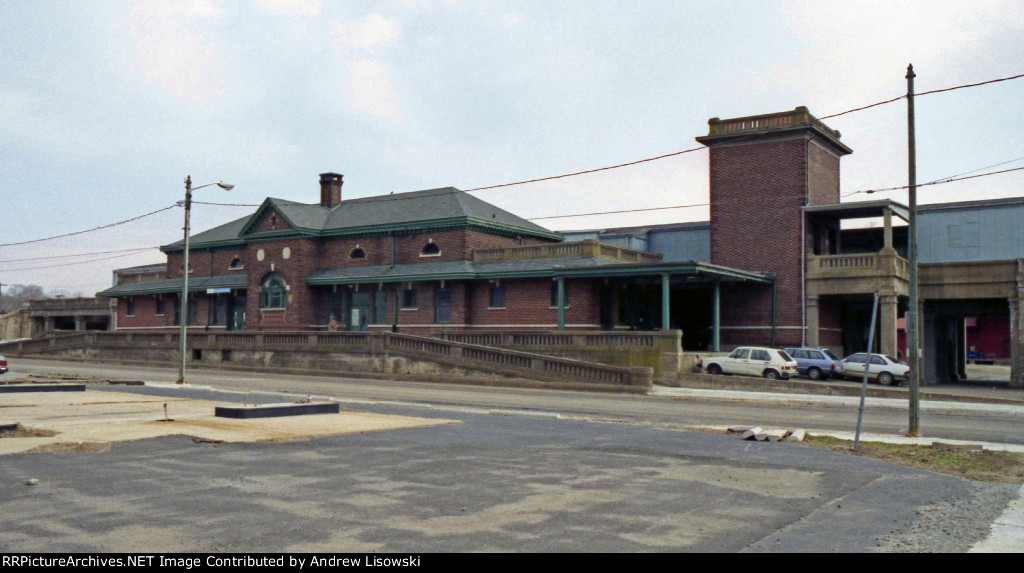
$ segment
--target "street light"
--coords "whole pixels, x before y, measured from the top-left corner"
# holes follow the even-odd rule
[[[179,313],[180,331],[180,363],[178,384],[186,384],[185,374],[187,345],[187,328],[189,320],[188,293],[189,259],[190,241],[189,242],[190,224],[191,196],[193,190],[197,190],[206,187],[216,185],[225,190],[230,190],[235,186],[221,182],[209,183],[193,188],[190,175],[185,179],[186,192],[184,204],[185,211],[184,222],[184,259],[182,271],[182,288]]]

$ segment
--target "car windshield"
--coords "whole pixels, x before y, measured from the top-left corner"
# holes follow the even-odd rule
[[[778,353],[782,358],[785,361],[793,361],[793,358],[783,350],[779,350]]]
[[[824,352],[826,356],[833,360],[841,360],[840,358],[830,351],[826,349],[822,351]]]

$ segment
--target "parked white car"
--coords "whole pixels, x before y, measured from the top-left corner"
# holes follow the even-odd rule
[[[708,374],[741,374],[755,376],[762,376],[768,379],[787,379],[797,374],[797,362],[784,351],[765,347],[739,347],[726,357],[713,357],[701,360],[701,364]]]
[[[910,366],[903,364],[891,357],[879,354],[871,354],[868,369],[868,378],[884,385],[892,385],[909,378]],[[865,368],[868,362],[868,353],[857,353],[846,358],[843,362],[843,376],[856,379],[863,379]]]

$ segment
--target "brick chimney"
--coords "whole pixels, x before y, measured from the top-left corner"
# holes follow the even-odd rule
[[[329,172],[320,174],[321,199],[320,204],[325,207],[333,208],[341,203],[341,191],[343,183],[343,175]]]

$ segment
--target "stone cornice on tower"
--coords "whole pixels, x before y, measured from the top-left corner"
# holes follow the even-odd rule
[[[746,141],[755,141],[799,131],[809,130],[817,135],[839,155],[851,154],[852,150],[840,141],[841,133],[830,128],[811,114],[807,107],[801,106],[791,111],[735,118],[723,120],[716,117],[709,120],[709,132],[707,136],[696,137],[697,141],[709,147]]]

